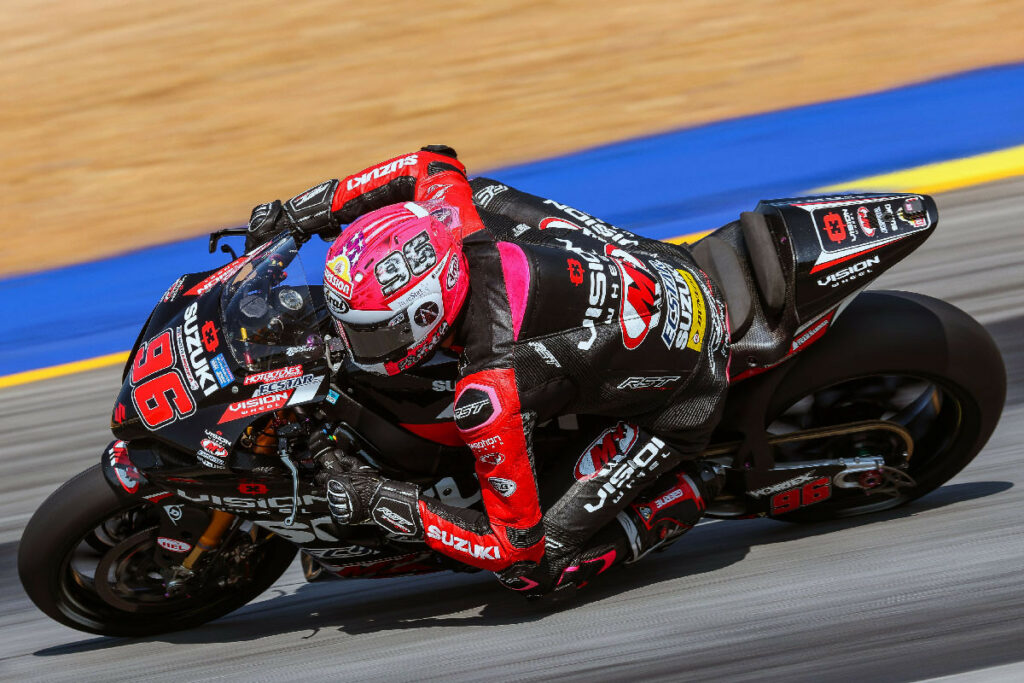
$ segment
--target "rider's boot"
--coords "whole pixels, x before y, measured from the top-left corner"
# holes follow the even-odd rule
[[[617,516],[616,523],[610,524],[590,539],[583,551],[571,552],[559,540],[559,534],[553,529],[547,529],[547,552],[540,566],[523,576],[501,581],[507,588],[523,592],[528,598],[538,599],[545,605],[563,602],[614,566],[633,563],[652,551],[662,551],[695,525],[703,515],[707,505],[721,490],[725,478],[719,469],[707,463],[687,462],[662,478]]]
[[[717,496],[726,480],[720,469],[710,464],[701,462],[688,462],[673,472],[659,479],[657,483],[621,512],[616,518],[627,538],[629,547],[629,557],[624,560],[626,564],[634,563],[652,551],[662,552],[698,523],[707,508],[707,504]]]

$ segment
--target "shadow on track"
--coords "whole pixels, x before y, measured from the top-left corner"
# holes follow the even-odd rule
[[[445,574],[375,581],[329,581],[303,585],[291,595],[277,588],[278,595],[245,607],[228,616],[195,629],[141,639],[100,637],[38,650],[34,656],[51,657],[114,648],[131,643],[160,642],[175,644],[195,644],[244,642],[276,635],[294,634],[296,643],[314,638],[327,629],[351,635],[432,627],[460,627],[523,624],[545,619],[553,613],[501,588],[488,574]],[[561,609],[568,609],[599,602],[625,591],[719,570],[742,560],[752,547],[795,540],[910,517],[955,504],[1001,494],[1014,486],[1002,480],[947,485],[904,507],[867,516],[802,525],[761,519],[700,525],[663,554],[656,554],[625,570],[616,570]]]

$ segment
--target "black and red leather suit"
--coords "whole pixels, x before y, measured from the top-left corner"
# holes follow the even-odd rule
[[[418,518],[414,534],[434,549],[467,564],[497,572],[513,587],[517,576],[533,576],[522,587],[537,586],[537,563],[546,568],[549,585],[598,530],[610,525],[633,500],[663,475],[671,493],[634,507],[634,524],[643,524],[666,498],[692,506],[681,526],[688,527],[703,510],[703,482],[668,472],[700,453],[716,424],[727,384],[728,338],[724,311],[715,287],[683,248],[633,235],[573,209],[482,178],[468,184],[462,165],[444,148],[431,148],[391,160],[314,192],[324,195],[319,213],[306,192],[284,206],[301,201],[290,217],[303,230],[331,234],[363,213],[400,201],[443,198],[463,210],[463,247],[469,269],[470,291],[453,342],[461,351],[454,409],[458,432],[475,456],[485,513],[449,506],[394,481],[382,487],[377,504]],[[571,454],[575,465],[564,495],[542,514],[532,450],[532,430],[541,422],[567,415],[604,416],[605,431],[587,452]],[[642,550],[633,538],[634,557]]]

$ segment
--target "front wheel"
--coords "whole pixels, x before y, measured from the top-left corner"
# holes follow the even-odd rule
[[[237,526],[216,552],[215,565],[203,573],[209,580],[188,585],[185,590],[168,590],[165,570],[156,565],[157,509],[143,499],[122,498],[113,491],[105,479],[99,464],[73,477],[49,497],[35,513],[24,531],[19,548],[18,569],[22,585],[36,606],[52,618],[74,629],[109,636],[140,636],[191,628],[236,610],[270,587],[287,570],[297,550],[291,544],[256,527],[245,531]]]

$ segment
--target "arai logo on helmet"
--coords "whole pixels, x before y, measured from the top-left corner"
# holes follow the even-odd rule
[[[449,291],[454,288],[458,281],[460,270],[459,260],[457,254],[452,254],[446,278],[446,287]]]

